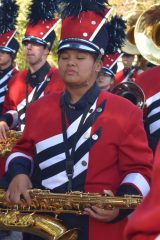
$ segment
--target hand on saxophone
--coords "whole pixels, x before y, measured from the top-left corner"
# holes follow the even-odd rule
[[[20,199],[23,198],[25,199],[28,204],[31,204],[31,199],[28,190],[32,188],[32,184],[30,178],[25,174],[19,174],[15,176],[10,183],[8,188],[6,192],[6,199],[8,202],[17,203],[15,204],[20,203]]]
[[[117,208],[111,210],[107,210],[100,208],[96,206],[92,206],[91,208],[85,208],[84,210],[84,214],[89,215],[89,216],[94,218],[100,221],[105,222],[109,222],[115,219],[119,214],[119,209]],[[110,196],[114,196],[113,192],[110,190],[104,190],[104,193]]]
[[[2,140],[6,139],[7,136],[6,133],[9,129],[9,128],[8,124],[4,121],[0,121],[0,141],[4,141]]]

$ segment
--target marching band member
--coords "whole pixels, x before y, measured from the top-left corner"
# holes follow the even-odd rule
[[[117,69],[117,61],[119,58],[119,54],[108,54],[104,57],[103,62],[103,67],[102,67],[100,72],[99,73],[96,82],[97,80],[97,84],[101,90],[102,89],[103,89],[107,91],[111,91],[114,85],[115,76]]]
[[[141,73],[143,71],[141,70],[135,65],[133,65],[135,57],[135,55],[127,53],[124,52],[122,56],[123,69],[118,72],[117,73],[115,77],[115,85],[116,85],[122,82],[128,81],[132,81],[134,82],[137,75]]]
[[[6,94],[8,90],[8,85],[12,80],[13,82],[18,72],[17,68],[14,65],[14,61],[16,57],[17,53],[19,49],[19,44],[15,37],[16,31],[15,24],[16,26],[16,20],[18,13],[18,5],[14,2],[16,1],[7,1],[3,0],[1,1],[0,12],[1,18],[3,19],[0,24],[0,117],[3,112],[3,107]],[[4,157],[0,157],[0,177],[2,177],[4,173],[4,167],[6,158]],[[0,238],[1,240],[5,239],[10,236],[11,231],[0,231]]]
[[[8,85],[11,80],[11,79],[15,77],[18,71],[14,66],[14,61],[16,57],[16,55],[19,49],[19,44],[15,37],[16,31],[15,26],[17,14],[18,6],[13,1],[12,5],[9,1],[2,1],[2,5],[0,7],[0,12],[3,17],[3,22],[1,22],[0,29],[0,115],[2,114],[4,101],[5,97],[8,87]]]
[[[135,36],[135,41],[138,49],[142,56],[149,62],[157,66],[153,67],[149,69],[137,76],[135,80],[136,84],[138,84],[145,94],[146,104],[144,111],[144,120],[145,128],[147,133],[149,144],[154,153],[158,142],[160,138],[160,80],[159,82],[160,74],[160,67],[159,54],[160,50],[159,45],[159,33],[160,17],[159,19],[160,13],[160,4],[157,3],[151,6],[145,11],[140,16],[136,25]]]
[[[136,84],[139,85],[144,92],[146,101],[145,105],[144,114],[144,120],[145,128],[147,133],[149,144],[149,145],[152,149],[154,153],[158,142],[160,138],[160,107],[159,109],[160,101],[160,80],[159,82],[160,74],[160,66],[156,66],[152,68],[148,70],[147,70],[141,74],[136,78]]]
[[[157,145],[154,163],[152,178],[151,190],[147,196],[144,201],[133,214],[131,218],[130,218],[125,230],[124,235],[124,240],[159,240],[160,238],[160,229],[159,225],[160,217],[160,209],[159,205],[160,199],[160,190],[159,192],[160,183],[159,178],[160,180],[160,141]]]
[[[25,123],[25,114],[27,106],[32,102],[43,96],[53,92],[61,92],[64,88],[63,83],[59,77],[57,69],[51,67],[47,61],[47,58],[52,46],[56,36],[54,30],[57,25],[61,20],[56,18],[53,19],[53,15],[56,11],[56,4],[52,1],[46,1],[43,0],[39,1],[34,1],[30,7],[32,12],[29,15],[29,23],[27,24],[26,31],[24,37],[22,41],[24,48],[24,52],[29,66],[29,70],[24,70],[19,73],[14,81],[10,81],[6,98],[4,104],[4,115],[0,119],[0,139],[6,138],[6,131],[10,129],[18,129],[23,131]]]
[[[16,21],[17,16],[18,6],[14,1],[2,1],[2,5],[0,7],[0,11],[1,15],[3,18],[3,22],[1,22],[0,29],[0,115],[1,117],[3,111],[5,98],[6,95],[8,90],[8,86],[10,82],[14,80],[17,75],[18,71],[14,65],[14,61],[16,57],[16,55],[19,49],[19,44],[15,37],[16,31],[15,27]],[[1,177],[4,173],[5,158],[0,157],[0,175]]]
[[[69,191],[96,192],[103,194],[104,190],[110,190],[113,195],[120,196],[127,194],[141,194],[145,196],[149,190],[152,161],[152,153],[148,146],[142,120],[142,112],[130,102],[123,98],[99,89],[96,84],[97,75],[101,69],[103,55],[117,44],[121,45],[123,41],[124,22],[116,16],[106,23],[106,19],[110,16],[112,9],[105,1],[71,1],[62,2],[62,19],[61,40],[58,46],[58,67],[60,76],[64,82],[66,89],[63,94],[54,94],[46,96],[29,105],[26,114],[26,125],[21,139],[14,148],[6,163],[6,175],[0,185],[4,186],[6,179],[10,182],[6,194],[6,199],[11,202],[18,203],[22,195],[30,205],[31,200],[27,189],[33,187],[39,187],[62,193]],[[106,240],[106,238],[114,240],[122,239],[123,230],[126,224],[129,211],[116,209],[107,210],[95,206],[84,209],[84,215],[80,216],[69,214],[60,214],[59,217],[68,228],[80,228],[79,240]],[[32,235],[26,239],[36,239]]]

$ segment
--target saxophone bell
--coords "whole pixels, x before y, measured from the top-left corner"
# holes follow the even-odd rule
[[[0,212],[0,229],[3,230],[19,231],[33,234],[47,240],[77,240],[78,236],[78,232],[79,230],[74,228],[69,230],[61,223],[61,221],[50,216],[43,215],[32,213],[24,213],[17,211],[13,211],[9,210],[5,212]]]

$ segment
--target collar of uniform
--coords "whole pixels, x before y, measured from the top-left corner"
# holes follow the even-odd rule
[[[47,74],[50,68],[50,66],[48,62],[46,62],[39,70],[34,73],[31,74],[29,69],[29,79],[28,79],[30,84],[32,87],[33,88],[39,84],[44,81],[45,77]]]
[[[70,101],[70,96],[69,92],[66,91],[64,95],[64,98],[65,104],[68,108],[79,111],[80,110],[84,110],[87,105],[87,104],[89,101],[90,96],[94,93],[98,92],[99,90],[99,88],[97,84],[95,83],[80,99],[79,101],[74,104],[71,104]]]
[[[13,66],[11,64],[9,67],[3,70],[0,70],[0,78],[1,78],[7,74],[7,73],[13,69]]]

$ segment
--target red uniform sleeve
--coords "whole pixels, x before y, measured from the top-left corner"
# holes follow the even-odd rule
[[[150,173],[151,167],[153,160],[153,155],[151,150],[148,146],[147,138],[146,134],[144,130],[142,115],[142,111],[137,108],[135,108],[135,110],[131,112],[130,116],[126,116],[126,117],[130,123],[131,124],[127,124],[126,128],[124,130],[124,135],[121,142],[120,146],[119,157],[119,164],[121,173],[124,178],[122,184],[128,184],[132,183],[135,188],[144,196],[146,195],[148,189],[149,192],[149,187]],[[147,167],[142,167],[142,166],[146,166]]]
[[[11,96],[12,86],[15,80],[17,73],[11,80],[8,85],[8,89],[6,94],[5,96],[5,100],[3,106],[3,113],[5,113],[10,110],[16,110],[16,106]]]
[[[144,201],[135,211],[132,216],[129,220],[124,232],[124,240],[158,240],[160,236],[160,230],[159,226],[160,218],[160,190],[159,192],[160,184],[160,142],[159,144],[156,153],[155,157],[154,164],[152,179],[151,190],[150,192],[144,200]]]
[[[12,176],[13,177],[18,174],[22,173],[31,174],[33,169],[34,163],[33,165],[34,151],[34,143],[31,134],[34,131],[30,131],[31,129],[31,122],[32,118],[30,118],[30,108],[32,104],[28,107],[28,108],[26,112],[26,120],[27,124],[23,131],[21,139],[17,142],[16,146],[13,148],[11,153],[8,157],[6,163],[5,169],[7,174]]]

